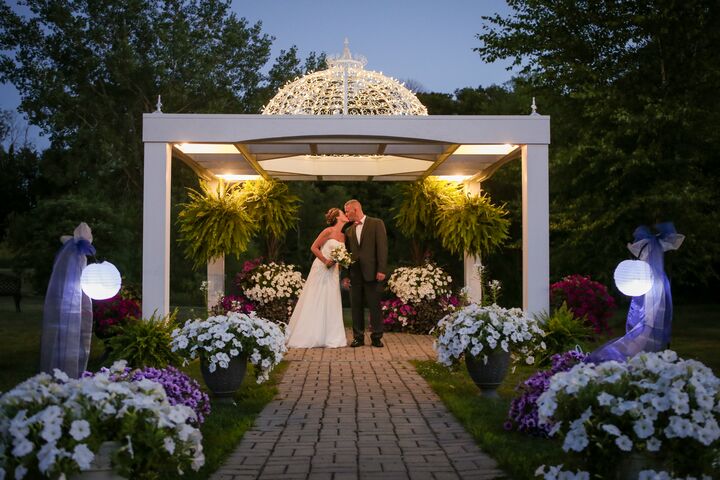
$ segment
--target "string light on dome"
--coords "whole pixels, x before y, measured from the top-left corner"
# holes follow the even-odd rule
[[[328,69],[308,74],[285,85],[264,108],[262,113],[272,115],[427,115],[427,110],[412,92],[397,80],[383,75],[379,72],[363,69],[367,62],[365,58],[350,53],[348,40],[346,38],[342,55],[328,59]]]

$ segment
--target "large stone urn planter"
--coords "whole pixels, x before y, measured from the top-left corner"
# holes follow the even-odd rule
[[[231,401],[235,393],[240,387],[246,374],[247,366],[247,356],[239,356],[231,359],[227,368],[222,368],[218,367],[214,372],[210,372],[207,366],[207,361],[201,358],[201,371],[204,380],[213,397],[219,400]]]
[[[488,355],[488,360],[486,365],[481,357],[476,358],[466,352],[464,356],[467,369],[469,374],[473,381],[480,390],[482,396],[490,398],[498,398],[497,389],[504,379],[507,373],[510,362],[510,354],[502,350],[498,350]]]
[[[120,442],[116,441],[106,441],[101,444],[99,449],[90,465],[89,469],[70,476],[70,480],[126,480],[126,477],[121,476],[113,470],[111,461],[113,453],[117,451],[121,446]]]

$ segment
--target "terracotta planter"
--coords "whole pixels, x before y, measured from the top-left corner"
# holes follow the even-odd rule
[[[69,480],[125,480],[126,478],[118,474],[112,469],[111,458],[114,452],[118,450],[121,446],[120,442],[114,441],[108,441],[102,443],[91,464],[89,469],[71,476]]]
[[[510,360],[510,354],[501,350],[488,354],[488,360],[486,365],[481,357],[476,358],[466,352],[465,357],[465,361],[468,372],[473,381],[480,390],[482,396],[492,398],[498,398],[497,389],[504,379],[508,371]]]
[[[227,369],[218,367],[214,372],[209,372],[207,360],[201,359],[201,372],[208,388],[215,398],[231,401],[235,393],[240,387],[246,374],[247,366],[247,356],[242,356],[231,359]]]

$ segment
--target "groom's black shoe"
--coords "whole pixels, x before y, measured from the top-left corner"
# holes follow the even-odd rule
[[[373,347],[377,347],[379,348],[384,347],[384,346],[380,339],[372,339],[372,341],[371,343]]]
[[[357,347],[364,346],[364,341],[365,340],[356,338],[351,342],[350,346],[354,348]]]

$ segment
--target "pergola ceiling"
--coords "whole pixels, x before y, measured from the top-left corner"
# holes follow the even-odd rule
[[[458,144],[419,139],[360,135],[344,136],[325,135],[316,137],[290,137],[250,140],[234,143],[190,143],[174,144],[173,153],[206,177],[215,176],[232,180],[252,178],[258,175],[280,179],[301,181],[326,180],[350,181],[357,180],[390,181],[412,181],[429,175],[465,179],[484,180],[504,163],[521,155],[517,145],[497,144]]]

